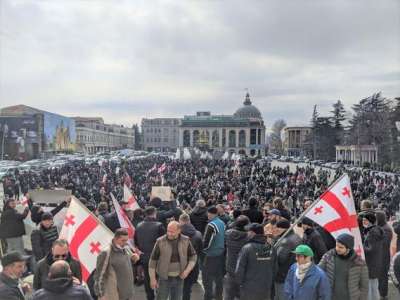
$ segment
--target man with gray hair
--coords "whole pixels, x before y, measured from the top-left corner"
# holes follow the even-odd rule
[[[56,260],[51,266],[49,270],[48,278],[44,283],[42,288],[36,291],[33,295],[31,299],[34,300],[65,300],[69,299],[84,300],[88,300],[92,299],[87,289],[80,285],[74,283],[71,270],[69,265],[66,261],[62,260]]]
[[[190,215],[190,220],[196,230],[200,231],[201,234],[204,235],[205,229],[208,222],[208,218],[206,205],[205,200],[201,199],[196,201],[196,205],[191,214]]]

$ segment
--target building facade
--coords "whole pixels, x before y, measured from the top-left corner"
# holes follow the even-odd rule
[[[143,139],[142,142],[144,150],[150,151],[167,152],[175,152],[179,145],[179,127],[181,123],[181,119],[177,118],[155,118],[153,119],[142,119],[142,125],[141,123]]]
[[[378,147],[374,145],[336,145],[336,161],[358,166],[363,166],[364,163],[374,164],[378,162]]]
[[[286,126],[283,131],[284,134],[283,145],[284,154],[287,156],[301,157],[306,155],[306,149],[307,138],[311,132],[312,128],[308,126]]]
[[[109,124],[105,124],[103,119],[99,117],[88,118],[84,117],[75,117],[77,138],[77,151],[85,153],[92,154],[99,152],[107,152],[122,149],[133,149],[135,145],[135,130],[121,125]]]
[[[265,155],[265,128],[263,119],[261,113],[256,107],[252,105],[249,94],[247,93],[243,106],[238,109],[233,115],[213,115],[209,112],[199,112],[195,115],[185,116],[182,121],[179,131],[179,148],[197,148],[211,152],[216,151],[233,153],[251,156]]]
[[[75,152],[76,142],[76,136],[75,121],[71,118],[38,109],[24,105],[16,105],[3,108],[0,111],[1,155],[7,159],[26,160],[36,158],[45,158],[55,153]]]

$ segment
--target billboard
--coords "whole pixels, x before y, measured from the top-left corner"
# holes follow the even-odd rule
[[[4,152],[4,157],[9,159],[20,160],[30,159],[38,156],[39,146],[39,131],[37,119],[33,116],[0,116],[0,137],[1,147],[0,152]]]
[[[59,151],[63,152],[68,151],[74,151],[76,144],[76,135],[75,122],[73,119],[55,114],[45,112],[43,113],[44,133],[44,142],[46,151]]]

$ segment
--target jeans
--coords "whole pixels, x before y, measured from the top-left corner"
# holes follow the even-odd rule
[[[153,300],[155,299],[154,290],[151,288],[150,283],[150,279],[148,269],[148,262],[143,262],[144,274],[144,283],[146,295],[147,300]]]
[[[20,237],[8,238],[6,239],[7,243],[7,253],[11,252],[12,251],[17,251],[21,254],[24,255],[24,245],[22,236]]]
[[[202,275],[204,288],[205,292],[204,296],[204,300],[212,300],[210,299],[222,300],[223,299],[222,295],[223,291],[223,280],[224,264],[225,260],[224,259],[224,254],[219,256],[212,257],[207,255],[204,260],[204,265],[202,271]],[[213,283],[215,283],[215,294],[213,298]]]
[[[275,289],[275,293],[274,300],[286,300],[286,297],[284,291],[284,283],[279,283],[275,282],[274,285]]]
[[[378,287],[378,279],[369,279],[369,287],[368,300],[379,300],[380,297]]]
[[[224,300],[234,300],[235,298],[239,298],[240,294],[240,289],[239,285],[235,280],[234,275],[227,273],[224,278]]]
[[[159,300],[180,300],[182,299],[183,281],[180,277],[168,277],[168,279],[167,280],[160,278],[158,279],[159,286],[156,293],[156,299]]]

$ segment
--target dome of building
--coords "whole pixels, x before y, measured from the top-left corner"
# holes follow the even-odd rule
[[[245,100],[242,107],[239,108],[234,114],[235,117],[247,119],[251,118],[262,119],[262,117],[261,113],[258,108],[252,105],[252,101],[251,103],[249,92],[248,94],[247,92]]]

